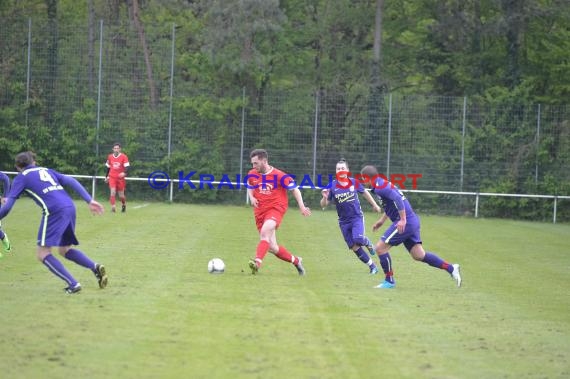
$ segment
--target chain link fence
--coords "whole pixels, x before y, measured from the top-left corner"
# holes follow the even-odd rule
[[[390,94],[372,97],[368,88],[356,87],[345,93],[331,93],[325,90],[285,90],[271,89],[253,94],[244,88],[218,88],[207,90],[195,83],[195,54],[178,50],[175,25],[145,25],[144,39],[129,25],[107,25],[100,21],[90,27],[73,28],[23,20],[8,29],[0,25],[0,135],[4,148],[0,154],[0,170],[12,171],[14,155],[21,150],[32,149],[38,154],[40,163],[70,174],[103,175],[105,158],[114,142],[121,142],[132,163],[131,176],[144,178],[157,169],[166,172],[175,180],[180,173],[210,174],[218,180],[225,174],[233,181],[243,178],[249,168],[249,151],[259,146],[270,152],[270,163],[298,177],[310,176],[316,184],[317,177],[332,174],[339,157],[347,159],[352,170],[358,172],[364,164],[373,164],[386,175],[421,175],[416,187],[421,190],[519,193],[570,195],[570,107],[508,102],[499,104],[473,98]],[[500,200],[486,199],[486,215],[547,219],[551,204],[539,200],[521,205],[519,200]],[[473,200],[458,195],[415,195],[414,204],[423,211],[464,214],[473,208]],[[190,191],[174,187],[174,201],[244,201],[244,191]],[[130,197],[163,200],[170,198],[167,191],[154,191],[142,180],[129,183]],[[570,204],[562,200],[558,205],[560,220],[570,220]],[[97,182],[97,192],[106,193],[105,184]],[[308,198],[320,196],[315,190]]]

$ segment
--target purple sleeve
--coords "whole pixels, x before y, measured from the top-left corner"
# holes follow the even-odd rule
[[[361,193],[361,194],[365,191],[365,187],[364,186],[360,181],[355,178],[354,177],[353,181],[355,188],[356,192]]]
[[[14,204],[16,199],[12,197],[8,197],[6,202],[0,209],[0,219],[3,219],[10,211]]]
[[[6,204],[2,205],[0,209],[0,219],[4,218],[10,211],[14,204],[16,200],[24,190],[24,184],[21,176],[19,174],[14,180],[10,189],[9,193],[5,195],[7,199]]]
[[[10,180],[8,176],[5,173],[1,172],[0,173],[0,181],[2,181],[3,185],[3,196],[5,197],[7,194],[10,188]]]
[[[71,187],[76,193],[80,195],[82,199],[88,203],[92,202],[92,198],[86,190],[75,178],[55,172],[54,173],[58,179],[61,184],[67,186]]]
[[[402,194],[400,192],[397,187],[390,182],[385,180],[382,178],[378,178],[375,185],[374,189],[374,193],[381,197],[389,199],[393,201],[398,211],[404,210],[405,206],[402,198]]]
[[[333,199],[333,187],[334,189],[336,185],[336,181],[333,181],[331,187],[330,186],[329,191],[327,197],[327,199],[330,203]]]

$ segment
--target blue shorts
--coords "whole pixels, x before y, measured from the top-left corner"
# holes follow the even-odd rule
[[[344,239],[346,243],[349,248],[356,244],[356,245],[365,246],[367,243],[367,239],[364,234],[364,220],[361,218],[355,218],[351,220],[352,221],[339,223],[339,226]]]
[[[54,246],[61,246],[78,245],[79,243],[75,235],[76,211],[75,207],[66,207],[49,214],[50,215],[42,215],[38,233],[37,245],[49,247]]]
[[[420,224],[419,220],[415,220],[411,222],[407,222],[405,229],[403,234],[399,234],[396,227],[397,221],[388,227],[384,234],[382,235],[381,240],[388,244],[392,246],[397,246],[403,243],[407,250],[410,251],[413,246],[417,244],[421,244],[422,242],[420,235]]]

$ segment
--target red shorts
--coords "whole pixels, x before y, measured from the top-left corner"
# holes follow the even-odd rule
[[[266,220],[274,220],[276,223],[276,228],[278,228],[280,224],[285,213],[285,211],[274,208],[270,208],[265,211],[259,213],[255,213],[255,220],[258,231],[260,231],[263,225]]]
[[[124,191],[126,187],[126,180],[123,176],[123,178],[119,178],[109,177],[109,182],[108,180],[109,188],[111,189],[115,188],[117,192],[118,191]]]

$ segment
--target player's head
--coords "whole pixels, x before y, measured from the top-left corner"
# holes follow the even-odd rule
[[[337,162],[336,167],[336,172],[338,177],[342,177],[343,178],[347,177],[349,171],[349,167],[347,161],[343,158],[342,158]]]
[[[113,152],[116,156],[117,155],[121,152],[121,144],[117,142],[113,146]]]
[[[364,177],[368,177],[369,179],[365,181],[365,185],[368,187],[372,186],[373,183],[371,183],[378,174],[378,172],[375,166],[371,165],[367,165],[362,168],[361,173]]]
[[[268,154],[266,150],[262,149],[254,149],[250,154],[251,163],[253,168],[260,173],[264,173],[267,171],[268,165]]]
[[[36,157],[34,153],[30,151],[25,151],[27,152],[22,152],[16,155],[15,160],[15,165],[17,170],[21,171],[28,166],[33,165],[35,165],[35,161]]]

